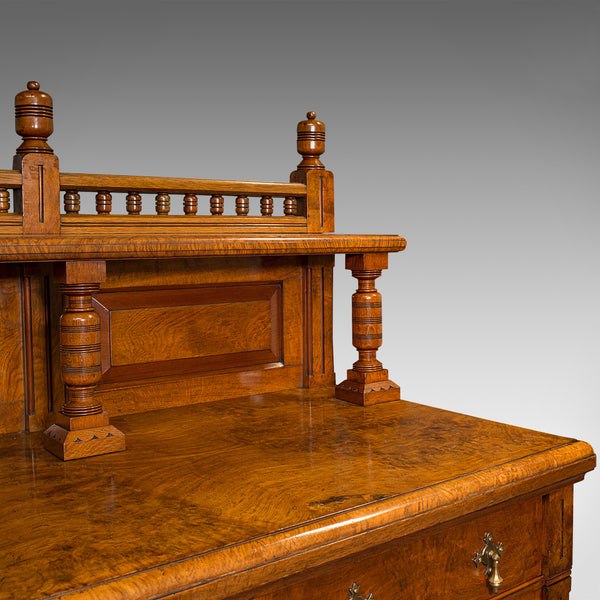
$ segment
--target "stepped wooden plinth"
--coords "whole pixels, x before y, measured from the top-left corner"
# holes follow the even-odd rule
[[[59,412],[57,416],[57,422],[45,431],[43,439],[44,447],[51,453],[65,461],[124,450],[126,446],[124,434],[115,427],[109,424],[108,412],[104,411],[100,414],[82,417],[68,417]]]

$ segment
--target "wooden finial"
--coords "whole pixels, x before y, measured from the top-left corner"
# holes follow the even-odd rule
[[[15,126],[17,134],[23,138],[23,142],[17,150],[18,154],[22,156],[31,153],[44,153],[53,154],[53,149],[47,144],[47,139],[53,132],[53,103],[50,95],[40,90],[40,83],[31,80],[27,85],[27,90],[21,92],[15,96]]]
[[[299,170],[320,169],[324,169],[324,166],[318,157],[325,152],[325,127],[324,123],[316,119],[316,113],[312,111],[307,113],[307,119],[298,123],[297,130],[297,152],[302,155],[303,159],[298,166]]]

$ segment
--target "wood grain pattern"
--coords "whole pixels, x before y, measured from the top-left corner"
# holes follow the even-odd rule
[[[302,386],[302,310],[302,260],[297,257],[241,257],[235,258],[151,260],[138,262],[120,261],[108,263],[106,281],[94,301],[103,323],[103,378],[96,393],[101,395],[103,406],[112,414],[122,414],[238,396],[242,393],[263,393]],[[160,342],[151,348],[128,352],[119,332],[111,332],[110,313],[139,308],[139,316],[168,304],[180,307],[174,314],[182,326],[177,332],[169,333],[160,320],[152,319],[148,327],[160,329]],[[199,309],[219,312],[207,321],[196,319],[185,321],[187,307],[202,306],[203,301],[210,303]],[[245,339],[240,333],[248,326],[242,322],[244,309],[250,325],[258,318],[267,319],[266,327]],[[182,342],[196,331],[206,330],[207,323],[215,335],[205,339],[176,344],[174,338]],[[119,360],[126,363],[128,354],[132,357],[129,364],[111,365],[109,348],[114,345],[121,348]],[[158,363],[144,363],[149,357],[165,359],[169,358],[168,347],[179,354]],[[256,301],[267,310],[255,315],[251,314],[256,304],[243,308],[250,301]],[[155,335],[150,331],[142,336],[146,340]],[[224,354],[229,338],[231,354]],[[263,340],[259,349],[256,343],[259,338]],[[209,350],[217,354],[206,355]]]
[[[58,235],[60,231],[60,205],[58,181],[58,158],[52,154],[44,154],[32,153],[16,157],[15,161],[22,171],[22,188],[15,191],[15,212],[21,212],[23,220],[23,233],[27,235]]]
[[[514,502],[504,503],[497,508],[476,513],[471,519],[432,528],[370,549],[366,552],[356,554],[255,590],[251,596],[256,600],[305,600],[327,598],[342,598],[352,582],[359,582],[361,592],[372,593],[376,600],[407,600],[419,598],[453,600],[489,598],[490,594],[483,571],[472,563],[473,552],[481,550],[481,539],[486,531],[493,531],[495,539],[504,541],[505,553],[502,557],[500,570],[504,579],[499,593],[492,596],[497,598],[522,587],[534,587],[538,594],[541,587],[541,545],[542,499],[538,496],[525,501],[516,506]],[[248,597],[246,592],[230,600],[242,600]],[[422,569],[423,562],[430,563],[430,568]]]
[[[0,186],[8,188],[16,188],[21,187],[22,176],[20,170],[0,170]]]
[[[24,430],[25,416],[24,387],[25,385],[23,335],[21,313],[22,298],[20,269],[18,265],[0,265],[0,346],[2,350],[0,354],[0,433],[19,431]]]
[[[265,362],[278,362],[281,355],[280,329],[281,315],[281,288],[276,285],[232,285],[220,287],[178,288],[97,293],[94,299],[108,336],[103,362],[105,371],[113,367],[229,355],[254,352],[267,351]],[[155,366],[154,373],[168,374],[165,369]]]
[[[181,178],[146,176],[112,175],[68,173],[60,173],[60,189],[65,190],[72,189],[82,191],[108,190],[114,192],[127,192],[134,190],[138,193],[155,193],[164,189],[173,194],[204,194],[249,195],[256,196],[267,195],[281,197],[306,195],[306,186],[298,183],[243,181]]]
[[[29,383],[26,387],[28,408],[26,418],[26,429],[36,431],[49,425],[49,413],[51,409],[52,369],[50,364],[51,356],[51,333],[53,326],[52,319],[49,308],[51,269],[49,265],[24,265],[23,272],[23,282],[27,281],[30,314],[29,321],[29,335],[24,337],[25,344],[30,346],[30,350],[26,353],[31,355],[31,362],[27,372]],[[22,290],[25,294],[25,285]],[[22,320],[25,322],[25,313]]]
[[[89,238],[53,237],[5,238],[0,249],[0,260],[12,262],[49,261],[88,259],[156,258],[213,256],[300,255],[376,252],[398,252],[406,247],[406,241],[398,235],[372,235],[368,236],[327,234],[288,234],[284,236],[240,234],[229,236],[213,237],[207,236],[133,237],[129,238],[111,237]]]
[[[243,366],[236,366],[230,369],[223,368],[212,371],[208,370],[174,375],[160,375],[150,378],[100,383],[96,393],[105,408],[112,416],[125,415],[166,408],[185,406],[239,397],[240,393],[261,395],[275,392],[279,390],[297,388],[302,385],[303,378],[302,365],[283,365],[279,363],[262,363],[257,365]]]
[[[0,423],[0,449],[0,599],[145,600],[162,598],[342,600],[354,578],[378,600],[427,597],[489,600],[483,574],[470,560],[488,529],[507,547],[501,567],[505,582],[497,600],[567,600],[570,587],[572,532],[572,486],[596,465],[593,450],[583,442],[524,430],[401,401],[366,407],[339,402],[333,395],[365,405],[399,397],[399,390],[375,356],[382,340],[381,299],[373,282],[387,264],[387,253],[404,250],[407,242],[397,235],[334,235],[334,174],[324,169],[325,126],[312,111],[298,124],[297,149],[303,158],[288,183],[62,173],[47,140],[53,131],[52,98],[31,81],[16,99],[16,130],[23,138],[12,171],[0,171],[0,260],[12,264],[0,266],[1,354]],[[334,382],[332,338],[332,266],[335,253],[346,253],[346,265],[360,281],[353,308],[353,341],[360,354],[345,383],[362,389],[325,388]],[[81,215],[80,192],[95,192],[97,215]],[[43,433],[13,433],[25,427],[39,428],[57,408],[56,422]],[[88,458],[62,464],[41,447],[64,459]],[[129,452],[107,455],[123,448],[128,434]],[[64,190],[64,215],[60,215],[60,190]],[[118,417],[111,426],[106,409]]]
[[[304,292],[305,296],[304,305],[304,352],[305,378],[304,387],[332,386],[335,382],[335,377],[333,361],[333,330],[332,326],[333,316],[333,275],[334,257],[318,256],[305,258],[304,275]]]
[[[10,553],[3,556],[4,577],[1,597],[41,598],[61,592],[72,598],[118,599],[151,598],[180,592],[198,583],[197,597],[222,598],[345,557],[521,496],[577,479],[594,466],[595,456],[587,444],[400,401],[366,408],[335,401],[330,389],[279,392],[112,419],[128,436],[129,451],[63,464],[41,451],[37,434],[0,437],[0,513]],[[480,448],[495,447],[494,459]],[[90,511],[80,509],[82,497]],[[25,528],[35,536],[23,536]]]
[[[548,587],[555,589],[551,595],[548,591],[547,596],[567,600],[570,587],[570,576],[572,563],[573,517],[573,489],[570,487],[554,491],[544,497],[543,565]]]
[[[270,217],[266,222],[264,217],[220,215],[217,221],[214,216],[196,215],[177,216],[173,215],[136,215],[134,220],[130,216],[101,214],[103,215],[61,215],[61,231],[63,236],[79,237],[84,236],[136,236],[152,233],[159,235],[183,235],[187,236],[213,234],[217,233],[229,235],[252,233],[277,234],[293,234],[304,233],[308,231],[306,217]]]

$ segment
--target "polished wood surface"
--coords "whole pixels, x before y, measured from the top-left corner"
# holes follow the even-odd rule
[[[542,498],[538,496],[519,503],[512,502],[504,503],[499,507],[478,512],[468,520],[460,520],[413,534],[307,571],[262,587],[253,592],[254,600],[302,600],[316,598],[345,598],[344,592],[352,582],[358,582],[365,599],[370,591],[375,600],[452,599],[503,597],[506,590],[511,595],[520,588],[540,592],[543,585],[542,566]],[[500,570],[504,579],[498,594],[490,595],[483,569],[476,567],[471,559],[475,551],[481,549],[481,539],[486,531],[494,531],[494,537],[502,541],[507,550],[500,562]],[[231,600],[243,600],[248,594],[240,594]],[[429,568],[422,569],[423,562],[429,563]]]
[[[312,111],[298,124],[296,148],[302,158],[288,183],[63,173],[47,139],[53,132],[52,98],[34,81],[16,97],[16,131],[23,139],[10,170],[0,170],[0,344],[0,523],[0,598],[125,600],[159,598],[343,600],[351,586],[353,598],[400,600],[404,597],[482,600],[491,597],[485,574],[469,560],[490,528],[507,545],[502,561],[503,588],[496,597],[514,600],[568,600],[572,552],[572,485],[596,464],[592,449],[583,442],[524,430],[400,401],[400,390],[376,356],[382,340],[381,296],[374,286],[391,253],[403,250],[407,242],[397,235],[340,235],[334,233],[334,180],[320,159],[325,151],[325,124]],[[360,357],[335,389],[332,330],[333,255],[342,253],[359,286],[353,300],[352,339]]]
[[[288,234],[284,236],[247,234],[216,237],[199,235],[192,237],[181,236],[117,237],[80,238],[62,237],[43,237],[3,238],[0,250],[0,260],[6,262],[61,261],[73,259],[100,259],[215,256],[295,255],[307,255],[382,252],[395,252],[404,250],[406,243],[404,239],[395,235],[350,235],[322,234],[316,235]]]
[[[191,584],[202,584],[207,590],[197,597],[221,598],[358,552],[526,494],[540,495],[543,490],[577,480],[594,465],[593,450],[584,443],[400,401],[363,408],[334,399],[332,388],[275,393],[114,418],[112,422],[128,436],[128,451],[62,464],[42,450],[38,433],[0,437],[0,508],[4,525],[2,598],[41,598],[70,590],[78,598],[149,598],[186,589]],[[544,508],[538,501],[531,502],[536,519]],[[476,527],[475,553],[485,532]]]

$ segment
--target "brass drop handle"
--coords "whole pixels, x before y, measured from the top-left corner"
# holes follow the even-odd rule
[[[487,532],[483,538],[484,546],[481,552],[475,552],[473,560],[474,564],[478,567],[483,564],[485,568],[484,575],[487,576],[488,585],[493,593],[498,592],[503,580],[499,573],[498,562],[504,550],[503,544],[500,541],[497,545],[493,541],[493,535]]]
[[[358,593],[360,586],[356,583],[352,583],[348,591],[349,595],[347,600],[375,600],[371,592],[365,599]]]

